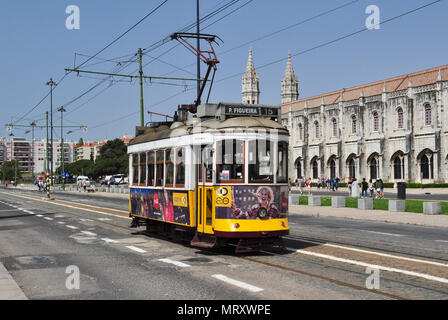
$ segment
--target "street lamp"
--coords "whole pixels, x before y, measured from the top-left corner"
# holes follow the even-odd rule
[[[51,185],[53,185],[53,114],[52,109],[53,111],[52,104],[53,99],[52,98],[53,86],[57,86],[57,83],[52,80],[52,78],[50,78],[50,81],[45,84],[49,86],[50,86],[50,90],[51,108],[50,113],[51,121],[50,119],[51,137],[51,158],[50,156],[51,162],[51,168],[50,172],[51,176]]]
[[[34,130],[36,125],[36,121],[34,121],[30,124],[32,128],[32,157],[31,161],[32,173],[32,178],[33,184],[35,179],[34,172],[34,146],[35,148],[34,139]]]
[[[15,153],[14,156],[14,186],[18,185],[17,184],[17,163],[15,157]],[[13,139],[14,135],[12,132],[8,135],[11,137],[11,163],[13,160]]]
[[[58,110],[58,112],[61,112],[61,152],[62,168],[61,173],[62,179],[62,190],[65,190],[65,185],[64,158],[64,148],[63,129],[63,113],[66,112],[66,109],[62,106],[56,110]],[[62,175],[63,173],[64,175],[63,177]]]

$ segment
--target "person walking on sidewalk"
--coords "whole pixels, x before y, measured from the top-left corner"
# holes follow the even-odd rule
[[[352,183],[353,181],[351,176],[348,177],[348,182],[347,182],[349,197],[351,197],[352,193]]]
[[[373,184],[372,179],[369,179],[369,181],[368,186],[371,199],[373,197],[374,187],[374,182]]]
[[[361,195],[363,198],[367,197],[367,191],[369,187],[369,184],[367,183],[365,178],[364,177],[361,186],[362,184],[362,190]]]
[[[303,193],[303,188],[305,184],[305,180],[303,176],[301,177],[300,178],[298,183],[299,187],[299,191],[302,196]]]
[[[307,184],[308,191],[308,195],[310,196],[312,195],[311,191],[312,185],[312,180],[313,179],[309,178]]]

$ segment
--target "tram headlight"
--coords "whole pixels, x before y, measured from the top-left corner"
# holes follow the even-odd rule
[[[235,230],[236,229],[240,227],[240,224],[239,223],[235,223],[234,226]]]

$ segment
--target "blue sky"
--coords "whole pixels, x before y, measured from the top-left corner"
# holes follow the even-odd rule
[[[447,64],[448,46],[446,39],[448,4],[445,0],[381,26],[381,30],[370,30],[327,46],[300,55],[295,54],[364,28],[367,15],[365,11],[368,5],[379,6],[381,20],[388,19],[428,3],[433,0],[359,0],[329,14],[255,42],[251,41],[350,2],[350,0],[320,0],[312,1],[282,0],[276,1],[254,0],[201,32],[218,35],[224,42],[215,48],[220,60],[210,101],[241,102],[241,78],[246,66],[249,48],[252,47],[255,67],[260,79],[260,104],[280,104],[280,82],[284,73],[288,51],[292,52],[294,69],[299,81],[300,98]],[[53,0],[31,1],[16,0],[2,3],[0,18],[1,49],[0,58],[2,65],[0,78],[1,110],[0,136],[10,138],[4,126],[8,123],[27,125],[36,119],[39,125],[45,125],[45,112],[50,110],[50,98],[45,99],[40,105],[34,107],[50,90],[45,84],[52,77],[55,82],[64,76],[64,68],[73,67],[75,53],[93,55],[112,41],[162,2],[153,0],[114,1],[98,0]],[[60,125],[60,114],[55,110],[62,105],[66,106],[64,125],[75,126],[88,125],[88,132],[73,128],[64,129],[65,140],[101,140],[135,133],[135,126],[139,124],[139,85],[134,81],[104,82],[83,97],[67,105],[72,100],[99,82],[101,76],[78,76],[73,73],[66,76],[53,92],[53,125]],[[161,8],[121,39],[97,57],[123,62],[132,60],[139,47],[146,48],[196,20],[196,0],[169,0]],[[145,75],[195,78],[197,58],[173,40],[152,51],[148,51],[143,60],[144,65],[159,55],[161,60],[150,63],[143,68]],[[196,91],[194,81],[145,81],[144,91],[145,109],[172,115],[179,104],[193,103]],[[65,11],[68,5],[77,5],[80,10],[80,30],[68,30],[64,24],[68,15]],[[82,69],[110,72],[118,68],[116,63],[92,59]],[[200,0],[202,16],[232,0]],[[242,0],[219,15],[203,23],[202,28],[249,1]],[[120,72],[135,75],[139,64],[132,62]],[[24,128],[15,127],[12,132],[17,136],[27,136]],[[40,140],[45,137],[45,130],[36,128],[35,137]],[[80,64],[87,57],[77,56],[76,65]],[[59,138],[61,129],[55,129],[54,137]],[[262,66],[281,59],[286,59],[266,67]],[[145,122],[151,118],[145,112]],[[203,63],[200,70],[205,71],[206,67]],[[161,119],[153,115],[152,120]],[[113,58],[127,56],[117,60]]]

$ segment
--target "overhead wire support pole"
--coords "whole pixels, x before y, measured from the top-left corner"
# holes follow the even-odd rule
[[[143,78],[142,59],[142,50],[140,47],[138,50],[139,67],[139,71],[140,89],[140,123],[143,128],[144,125],[144,107],[143,88]]]

